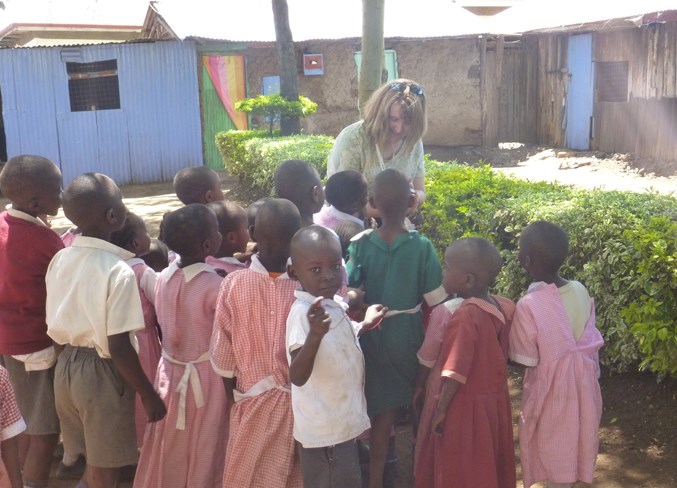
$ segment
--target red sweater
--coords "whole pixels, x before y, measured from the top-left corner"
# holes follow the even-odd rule
[[[45,277],[49,263],[54,255],[64,247],[62,241],[56,233],[47,227],[11,216],[5,211],[0,214],[0,354],[13,355],[27,354],[39,351],[50,346],[52,342],[46,332],[45,312],[46,292]]]

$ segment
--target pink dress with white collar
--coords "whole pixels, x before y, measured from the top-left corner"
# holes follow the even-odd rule
[[[151,383],[155,380],[156,372],[161,354],[161,346],[158,331],[158,327],[154,304],[155,298],[155,288],[157,280],[157,274],[139,258],[132,258],[126,262],[131,267],[135,274],[140,295],[145,326],[143,330],[136,332],[139,348],[138,354],[141,367]],[[137,437],[137,445],[141,447],[146,426],[148,422],[147,416],[139,395],[136,394],[135,418]]]

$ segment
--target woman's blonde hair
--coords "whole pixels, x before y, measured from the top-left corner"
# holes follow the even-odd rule
[[[410,125],[409,133],[404,141],[402,148],[404,152],[409,152],[422,137],[426,130],[427,126],[425,103],[425,96],[422,88],[414,81],[407,79],[397,79],[382,86],[374,92],[365,105],[363,127],[372,142],[382,147],[386,144],[389,127],[389,118],[391,107],[396,103],[402,106],[405,117],[409,119]]]

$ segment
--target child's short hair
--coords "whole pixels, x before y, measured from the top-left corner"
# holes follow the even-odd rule
[[[562,228],[548,221],[540,220],[531,223],[523,230],[520,239],[520,246],[526,254],[539,261],[547,270],[554,271],[558,270],[564,263],[567,257],[569,241],[566,231]]]
[[[387,214],[391,214],[406,213],[411,200],[411,187],[409,181],[403,173],[393,168],[389,168],[377,174],[374,180],[372,193],[375,202],[377,203],[379,211],[382,215]]]
[[[339,238],[341,245],[343,257],[346,258],[348,254],[348,248],[353,237],[361,232],[365,230],[363,225],[361,225],[356,222],[348,220],[344,220],[337,224],[334,229]]]
[[[311,225],[300,229],[295,233],[291,241],[290,248],[290,252],[292,263],[295,255],[298,257],[299,252],[303,253],[307,251],[307,246],[304,245],[310,242],[316,242],[330,240],[334,242],[338,241],[336,234],[327,228],[319,225]]]
[[[63,192],[63,208],[65,216],[81,230],[91,229],[98,226],[105,221],[107,211],[122,204],[122,195],[120,190],[112,179],[105,175],[97,173],[85,173],[73,179]]]
[[[348,170],[335,173],[329,177],[325,185],[325,198],[328,203],[340,211],[351,214],[358,210],[366,204],[367,192],[367,182],[364,176],[360,172],[352,170]]]
[[[251,228],[254,226],[256,217],[258,210],[262,204],[271,199],[271,197],[266,197],[258,200],[249,205],[246,209],[248,223],[248,227]]]
[[[448,247],[447,252],[457,252],[464,270],[474,273],[479,281],[487,286],[491,285],[500,272],[503,264],[499,249],[490,241],[481,237],[467,237],[456,240]]]
[[[48,159],[40,156],[30,155],[20,155],[12,158],[5,164],[0,174],[0,192],[10,201],[15,202],[31,197],[33,193],[40,192],[42,188],[55,173],[56,171],[60,172],[55,164]]]
[[[274,176],[275,191],[278,198],[283,198],[289,200],[299,208],[301,208],[306,205],[306,198],[309,198],[311,192],[313,187],[321,185],[321,181],[318,172],[312,165],[307,162],[299,160],[288,160],[281,163],[276,169]]]
[[[197,203],[206,203],[205,198],[206,193],[213,190],[217,187],[220,187],[220,177],[214,170],[206,166],[199,166],[185,168],[176,173],[173,182],[173,187],[178,199],[185,205]]]
[[[112,232],[110,238],[111,243],[121,248],[126,249],[133,242],[135,235],[135,226],[142,217],[128,211],[123,227],[120,230]]]
[[[160,272],[169,266],[169,251],[167,246],[161,241],[157,239],[152,239],[149,252],[140,257],[151,269],[157,272]]]
[[[193,256],[197,249],[210,235],[210,220],[215,218],[214,212],[206,206],[201,204],[189,204],[172,212],[168,215],[164,224],[163,235],[165,244],[173,251],[180,255]]]
[[[212,202],[207,205],[216,215],[219,226],[219,230],[225,238],[225,234],[238,230],[242,224],[246,219],[246,213],[242,207],[234,202],[226,201],[219,201],[215,202]]]
[[[293,236],[301,227],[301,218],[297,207],[289,200],[278,198],[271,198],[263,203],[258,209],[254,228],[257,242],[270,239],[282,242],[289,242]]]

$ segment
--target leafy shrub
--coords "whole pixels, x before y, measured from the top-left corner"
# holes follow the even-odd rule
[[[596,301],[597,324],[606,340],[602,361],[615,369],[625,370],[638,365],[663,375],[677,373],[677,225],[677,202],[674,198],[651,194],[578,190],[557,184],[528,182],[505,176],[487,166],[478,168],[430,161],[426,177],[427,199],[423,209],[425,217],[423,232],[430,237],[440,251],[455,239],[469,235],[481,235],[491,240],[501,249],[505,265],[496,285],[497,292],[517,300],[524,293],[529,279],[516,261],[516,252],[520,231],[533,220],[550,220],[567,230],[570,240],[570,255],[562,270],[563,277],[583,281]]]
[[[261,137],[261,133],[267,131],[230,131],[217,134],[216,139],[223,158],[230,173],[240,178],[243,182],[268,194],[273,194],[273,178],[276,167],[282,162],[289,159],[298,159],[309,162],[317,169],[322,179],[326,173],[326,162],[334,141],[333,137],[320,135],[298,135],[283,137]]]
[[[247,168],[245,143],[254,138],[265,138],[276,137],[275,133],[271,134],[265,130],[231,130],[217,133],[215,137],[215,143],[221,154],[225,167],[231,174],[242,177],[247,174]]]
[[[317,111],[317,104],[306,97],[300,96],[298,101],[292,101],[285,98],[278,94],[260,95],[256,97],[243,99],[235,103],[235,109],[242,112],[260,116],[265,116],[269,124],[269,133],[272,134],[274,122],[282,117],[291,116],[307,116],[313,114]]]

